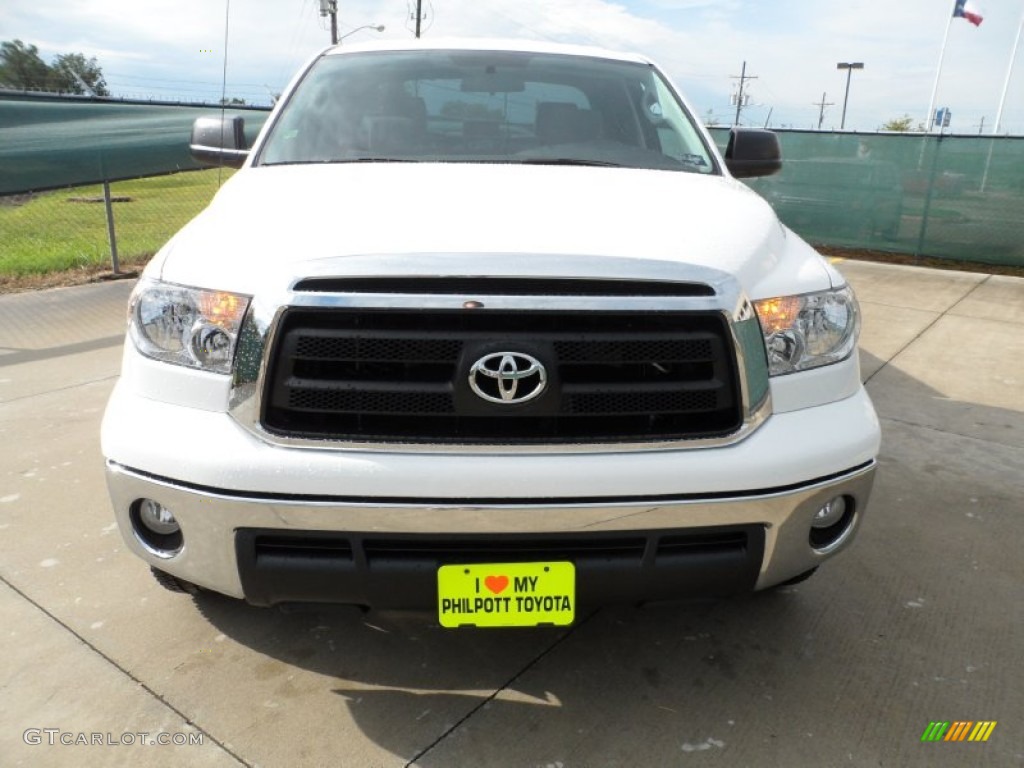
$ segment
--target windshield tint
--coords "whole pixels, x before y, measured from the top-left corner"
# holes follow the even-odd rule
[[[655,69],[646,65],[577,56],[508,52],[447,51],[409,52],[373,52],[322,57],[313,66],[283,108],[261,152],[258,164],[394,161],[480,162],[602,165],[714,173],[714,164],[695,124]]]

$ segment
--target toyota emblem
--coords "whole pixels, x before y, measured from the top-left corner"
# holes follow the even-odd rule
[[[471,389],[480,397],[489,402],[505,404],[523,403],[534,399],[545,391],[547,383],[547,373],[543,364],[531,355],[517,352],[497,352],[485,356],[477,360],[470,369],[468,379]]]

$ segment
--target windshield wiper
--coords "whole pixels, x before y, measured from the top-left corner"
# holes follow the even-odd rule
[[[359,157],[355,158],[342,158],[331,160],[332,163],[388,163],[392,162],[399,163],[408,163],[421,162],[421,160],[416,158],[379,157],[378,157]]]
[[[351,163],[407,163],[422,162],[417,159],[385,157],[360,157],[356,158],[342,158],[280,161],[258,163],[263,166],[300,165],[321,165]]]
[[[557,157],[549,158],[538,158],[517,159],[512,162],[519,164],[538,165],[556,165],[579,166],[608,167],[626,167],[623,164],[609,161],[586,159]]]

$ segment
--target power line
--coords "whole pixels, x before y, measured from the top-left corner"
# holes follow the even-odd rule
[[[489,10],[489,13],[511,22],[537,36],[553,42],[559,42],[559,39],[528,25],[504,12],[495,8]],[[583,32],[580,32],[581,37],[588,40],[593,44],[598,45],[595,41]]]

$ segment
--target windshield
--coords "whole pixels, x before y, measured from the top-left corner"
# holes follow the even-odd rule
[[[481,162],[599,165],[715,173],[715,165],[693,120],[655,69],[641,64],[578,56],[511,52],[446,51],[361,53],[320,57],[285,104],[261,152],[257,164],[318,163],[392,161]]]

